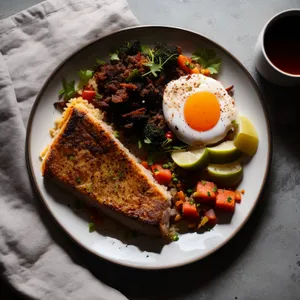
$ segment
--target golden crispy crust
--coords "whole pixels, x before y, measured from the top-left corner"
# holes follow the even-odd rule
[[[44,159],[42,168],[43,176],[51,177],[75,189],[81,193],[87,196],[96,204],[107,207],[130,218],[134,219],[147,224],[158,226],[161,222],[163,213],[169,206],[168,194],[163,191],[152,179],[148,177],[145,170],[124,150],[120,144],[102,122],[90,116],[89,112],[81,105],[75,105],[54,141]]]

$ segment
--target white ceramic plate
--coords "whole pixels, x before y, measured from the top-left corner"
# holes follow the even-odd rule
[[[269,126],[262,100],[256,85],[250,75],[237,59],[219,45],[203,36],[193,32],[177,28],[154,26],[142,26],[119,31],[98,40],[77,51],[63,62],[49,77],[39,94],[33,107],[28,125],[27,138],[27,159],[29,171],[39,195],[54,218],[77,243],[99,256],[115,263],[132,267],[150,269],[159,269],[180,266],[201,259],[215,251],[230,240],[241,228],[249,217],[259,198],[268,173],[271,154],[271,139]],[[152,44],[156,41],[179,45],[185,54],[189,55],[199,47],[205,47],[214,48],[223,61],[222,70],[218,78],[225,87],[234,84],[234,96],[239,112],[249,117],[257,129],[260,141],[257,153],[245,167],[243,180],[240,185],[246,192],[240,205],[236,205],[236,211],[229,222],[218,225],[212,230],[203,234],[189,233],[182,235],[178,241],[165,246],[159,239],[142,236],[133,237],[116,224],[107,220],[99,232],[88,233],[88,221],[80,216],[65,204],[73,201],[73,196],[64,190],[51,183],[44,181],[41,175],[39,154],[51,140],[48,131],[53,125],[54,121],[60,114],[52,105],[58,98],[58,92],[61,88],[61,78],[75,79],[78,70],[90,68],[94,65],[96,58],[107,60],[109,52],[116,48],[123,42],[134,38],[139,39],[144,44]]]

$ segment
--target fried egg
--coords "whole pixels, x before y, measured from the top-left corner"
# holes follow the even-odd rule
[[[183,76],[176,80],[169,82],[166,86],[163,97],[163,110],[164,116],[169,127],[181,141],[194,146],[202,146],[210,144],[214,144],[224,139],[228,132],[233,129],[233,124],[237,117],[237,111],[235,107],[234,99],[230,96],[220,82],[212,78],[199,74],[191,74],[193,75]]]

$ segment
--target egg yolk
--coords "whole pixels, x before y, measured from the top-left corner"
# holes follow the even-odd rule
[[[220,107],[219,102],[216,96],[212,93],[205,91],[201,91],[203,92],[198,92],[193,94],[188,97],[184,106],[184,114],[185,120],[190,127],[195,130],[200,131],[206,131],[212,128],[217,124],[220,117]]]

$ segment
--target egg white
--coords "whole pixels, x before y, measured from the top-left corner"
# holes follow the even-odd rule
[[[233,121],[235,121],[237,117],[237,111],[234,103],[234,99],[230,96],[220,82],[212,78],[199,74],[193,74],[191,75],[183,76],[176,80],[169,82],[166,86],[163,98],[163,110],[164,116],[169,127],[181,141],[194,146],[202,146],[216,143],[222,140],[227,134],[229,130],[233,129]],[[184,105],[189,96],[195,93],[204,91],[209,92],[215,95],[219,102],[220,108],[220,117],[216,125],[212,128],[206,131],[198,131],[191,128],[186,122],[184,116]]]

